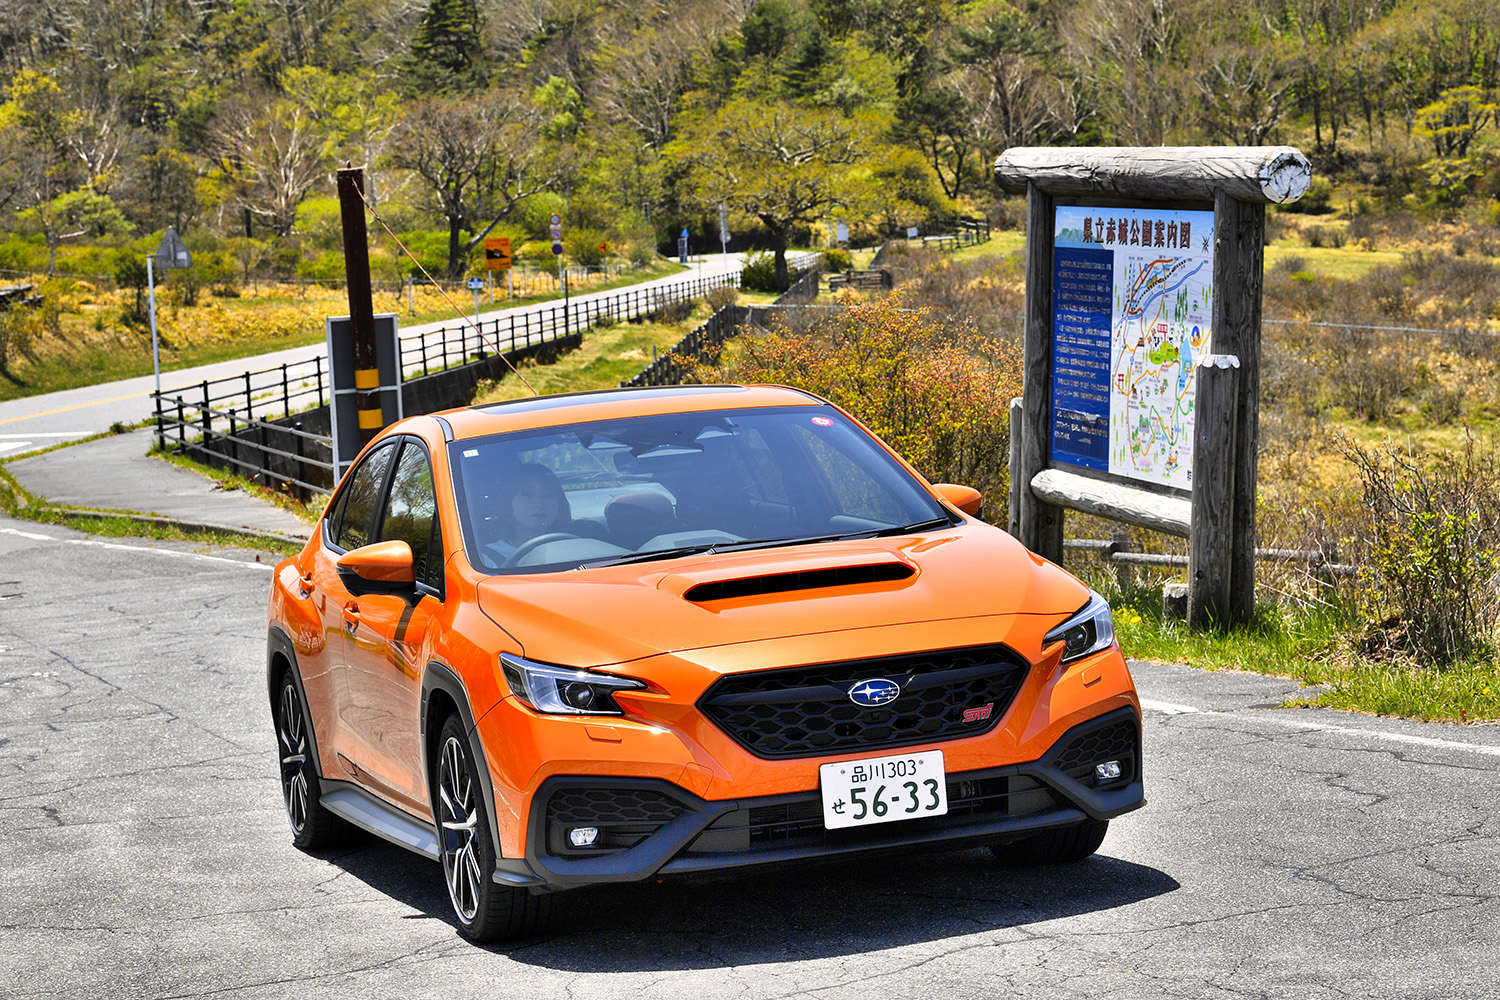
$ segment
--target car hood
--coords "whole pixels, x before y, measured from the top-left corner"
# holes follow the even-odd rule
[[[985,525],[967,524],[939,532],[880,539],[845,541],[696,556],[640,564],[539,574],[486,577],[477,587],[483,612],[519,641],[527,658],[576,667],[604,667],[667,653],[838,631],[1011,614],[1065,617],[1087,603],[1087,588],[1064,570],[1031,554],[1007,533]]]

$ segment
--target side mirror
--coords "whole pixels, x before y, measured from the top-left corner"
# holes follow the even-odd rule
[[[935,483],[932,488],[939,498],[968,515],[974,517],[982,517],[983,501],[982,494],[977,490],[967,486],[947,483]]]
[[[410,546],[406,541],[392,540],[367,545],[351,550],[338,558],[337,567],[340,581],[351,594],[358,596],[378,594],[408,596],[415,592],[414,559]]]

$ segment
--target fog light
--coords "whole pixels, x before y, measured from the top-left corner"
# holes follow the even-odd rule
[[[572,846],[580,848],[592,846],[597,839],[599,831],[594,827],[573,828],[569,833],[569,839]]]
[[[1120,762],[1116,760],[1102,763],[1096,765],[1095,771],[1097,779],[1102,781],[1116,779],[1120,777],[1122,772]]]

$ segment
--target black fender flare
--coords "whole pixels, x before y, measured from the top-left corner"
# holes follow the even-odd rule
[[[316,729],[311,718],[294,646],[289,636],[275,623],[268,626],[267,645],[267,674],[268,698],[274,730],[276,719],[280,672],[277,668],[278,656],[286,660],[287,670],[298,693],[304,715],[304,722],[311,747],[311,757],[313,768],[321,783],[323,779]]]
[[[455,704],[469,742],[470,753],[476,764],[483,793],[483,802],[487,811],[493,851],[498,864],[504,856],[501,850],[493,789],[486,756],[477,729],[477,724],[466,688],[458,675],[451,667],[439,660],[431,660],[427,666],[421,683],[419,739],[422,773],[427,785],[427,798],[432,807],[434,828],[440,844],[442,840],[438,808],[432,798],[433,761],[429,760],[430,728],[442,722],[432,717],[431,696],[434,691],[441,691]]]

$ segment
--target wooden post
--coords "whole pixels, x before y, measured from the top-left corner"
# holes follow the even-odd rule
[[[355,401],[358,412],[360,444],[371,441],[384,425],[384,420],[374,327],[364,199],[364,177],[362,168],[347,167],[337,171],[337,187],[340,203],[349,308],[349,329],[353,344]]]
[[[1042,557],[1061,563],[1062,555],[1063,509],[1038,499],[1029,487],[1033,476],[1047,467],[1050,451],[1052,356],[1053,198],[1034,183],[1027,186],[1026,318],[1023,349],[1024,385],[1028,388],[1023,397],[1021,458],[1019,471],[1020,477],[1018,527],[1021,542]]]
[[[1238,392],[1239,419],[1235,430],[1232,541],[1233,561],[1230,572],[1228,619],[1236,623],[1248,623],[1254,615],[1254,553],[1257,541],[1256,522],[1259,374],[1265,211],[1263,204],[1249,204],[1220,193],[1215,200],[1215,229],[1216,237],[1212,348],[1215,353],[1234,355],[1239,359]]]
[[[1212,354],[1199,357],[1195,370],[1196,389],[1192,476],[1193,483],[1189,545],[1188,621],[1194,628],[1225,627],[1233,621],[1234,566],[1238,555],[1234,547],[1236,456],[1235,450],[1240,400],[1238,393],[1241,369],[1239,360],[1232,355]],[[1253,547],[1249,555],[1253,568]]]

